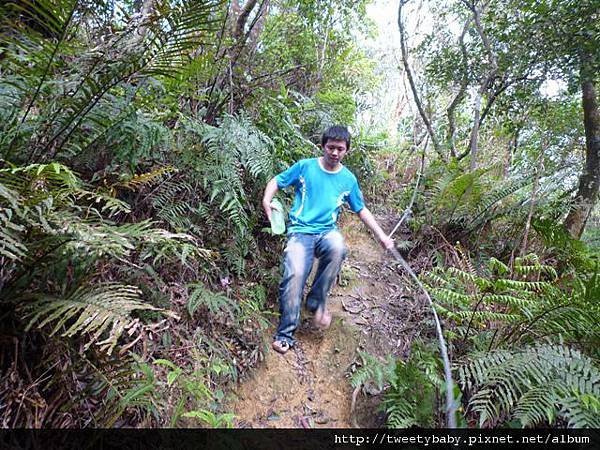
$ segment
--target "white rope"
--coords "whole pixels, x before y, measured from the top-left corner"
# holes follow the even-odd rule
[[[448,428],[456,428],[456,406],[453,393],[454,389],[454,383],[452,378],[450,364],[445,340],[443,334],[440,320],[434,307],[432,299],[414,272],[398,251],[394,248],[389,250],[400,263],[402,267],[413,279],[425,295],[432,310],[436,326],[436,331],[439,343],[439,349],[443,360],[446,386],[446,419]]]
[[[393,248],[389,250],[399,262],[402,267],[412,278],[425,295],[433,313],[441,356],[443,361],[446,386],[446,421],[448,428],[456,428],[456,412],[457,406],[454,400],[454,382],[452,378],[450,363],[448,355],[447,346],[444,338],[440,321],[431,298],[429,294],[412,269],[400,254],[397,249]],[[425,152],[423,151],[421,162],[421,166],[412,196],[409,205],[404,212],[399,221],[389,235],[391,237],[403,222],[412,213],[412,207],[415,201],[424,167],[424,160]]]

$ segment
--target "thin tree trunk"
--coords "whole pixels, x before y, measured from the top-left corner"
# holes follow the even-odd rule
[[[597,93],[595,87],[591,71],[582,66],[581,74],[582,82],[582,101],[584,117],[584,126],[586,138],[586,153],[585,166],[579,180],[579,185],[574,204],[566,218],[564,225],[574,238],[580,238],[584,230],[592,210],[597,201],[600,182],[600,113],[598,105]]]
[[[470,169],[474,170],[477,166],[478,136],[481,123],[481,104],[483,97],[492,85],[498,70],[498,66],[497,59],[489,40],[481,23],[481,11],[477,8],[475,0],[470,1],[463,0],[463,3],[472,11],[475,27],[486,51],[490,68],[486,76],[482,81],[475,100],[475,105],[473,119],[473,126],[471,132],[470,142],[468,151],[470,155]]]
[[[248,39],[248,46],[251,52],[254,53],[260,35],[264,27],[269,10],[270,6],[270,0],[263,0],[259,8],[255,21],[255,25],[250,27]]]
[[[479,133],[479,119],[480,115],[481,103],[483,93],[483,89],[479,89],[475,101],[473,120],[473,124],[471,134],[469,146],[470,162],[470,170],[472,171],[476,169],[477,165],[478,133]]]
[[[462,62],[463,70],[462,79],[460,83],[459,90],[447,109],[448,127],[447,138],[447,144],[449,148],[451,156],[455,159],[457,157],[454,138],[456,129],[455,124],[455,110],[465,97],[469,79],[468,74],[468,56],[464,41],[464,38],[471,24],[471,20],[469,17],[465,23],[461,34],[459,38],[459,43],[463,60]]]
[[[505,179],[508,179],[512,165],[513,158],[518,148],[519,133],[519,129],[517,129],[512,137],[511,136],[507,145],[507,149],[504,161],[503,175]]]
[[[257,0],[248,0],[240,10],[234,25],[233,36],[236,39],[240,39],[244,34],[244,29],[247,21],[252,11],[257,4]],[[239,4],[234,4],[233,6],[239,9]]]
[[[539,181],[544,167],[544,156],[546,148],[545,138],[542,138],[542,146],[541,151],[539,157],[539,161],[538,166],[536,170],[534,182],[532,190],[531,202],[525,227],[520,254],[522,256],[526,255],[528,244],[528,238],[532,220],[536,205],[537,201],[539,185]]]
[[[414,100],[420,115],[426,127],[435,151],[445,163],[448,159],[442,150],[438,140],[432,127],[431,122],[424,109],[420,99],[408,60],[408,51],[406,46],[406,42],[404,30],[404,25],[402,19],[402,7],[406,4],[408,0],[399,0],[398,19],[398,27],[400,35],[400,40],[403,65],[407,76]]]
[[[137,19],[137,24],[138,24],[133,41],[133,45],[143,42],[146,37],[148,33],[149,27],[149,20],[155,10],[155,6],[156,0],[143,0],[135,3],[137,7],[139,7]]]

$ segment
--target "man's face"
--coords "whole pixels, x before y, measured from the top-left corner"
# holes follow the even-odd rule
[[[328,140],[326,144],[323,146],[324,152],[324,158],[326,165],[334,169],[343,158],[347,152],[347,146],[345,140]]]

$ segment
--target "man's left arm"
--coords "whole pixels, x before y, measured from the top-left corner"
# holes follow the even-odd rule
[[[367,227],[372,230],[376,237],[384,248],[389,250],[394,248],[394,240],[387,236],[387,234],[383,231],[370,211],[365,207],[358,212],[358,216]]]

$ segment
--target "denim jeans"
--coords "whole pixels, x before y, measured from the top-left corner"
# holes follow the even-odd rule
[[[317,271],[310,291],[306,300],[306,308],[312,312],[325,309],[327,296],[335,278],[339,272],[342,263],[347,254],[347,250],[341,233],[335,229],[319,234],[311,234],[293,233],[289,235],[284,254],[284,273],[279,289],[280,322],[274,339],[287,341],[292,347],[295,341],[293,335],[299,324],[301,303],[304,287],[312,267],[314,258],[319,258]]]

